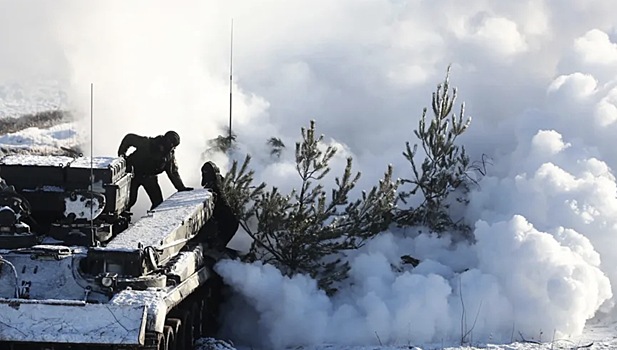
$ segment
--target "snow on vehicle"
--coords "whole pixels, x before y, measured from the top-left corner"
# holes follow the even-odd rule
[[[133,223],[126,209],[132,173],[128,172],[123,158],[10,155],[0,159],[0,175],[6,182],[0,193],[0,349],[190,349],[194,339],[214,333],[222,282],[212,269],[215,262],[228,254],[207,249],[204,237],[215,233],[216,227],[210,220],[214,204],[213,195],[207,188],[173,194],[160,205]]]

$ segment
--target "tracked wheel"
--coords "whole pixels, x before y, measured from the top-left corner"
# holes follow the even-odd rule
[[[220,307],[224,300],[224,293],[222,280],[216,278],[208,284],[207,294],[208,296],[203,305],[202,310],[202,319],[201,336],[206,336],[213,337],[218,333],[219,323]]]
[[[176,342],[178,350],[183,349],[191,349],[193,342],[193,320],[192,316],[189,311],[182,308],[178,308],[172,312],[171,317],[167,319],[168,321],[176,319],[179,320],[179,329],[176,334]]]
[[[193,335],[194,339],[198,339],[206,333],[203,332],[204,324],[204,315],[203,311],[205,303],[204,299],[198,299],[193,302],[192,308],[194,317],[193,324],[193,330],[194,334]]]
[[[165,327],[164,325],[163,337],[162,342],[159,347],[159,350],[176,350],[176,346],[175,335],[171,326],[166,325]]]
[[[153,349],[160,350],[164,349],[164,337],[163,333],[157,333],[153,335],[147,335],[147,343],[148,345],[144,348],[147,349]],[[152,337],[149,340],[148,342],[148,337]]]
[[[167,327],[168,326],[171,327],[174,335],[173,349],[179,350],[183,350],[182,349],[179,345],[179,339],[181,335],[181,320],[176,318],[168,318],[165,323]]]
[[[194,315],[192,310],[183,310],[181,313],[182,317],[181,319],[183,322],[183,328],[182,326],[183,332],[182,343],[185,349],[191,349],[193,344],[194,338]]]

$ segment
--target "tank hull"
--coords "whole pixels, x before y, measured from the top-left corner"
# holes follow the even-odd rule
[[[219,259],[232,256],[233,251],[223,252],[211,250],[204,239],[217,229],[211,222],[214,207],[214,196],[209,190],[203,189],[174,193],[155,209],[130,224],[124,224],[123,201],[117,201],[116,194],[104,190],[121,182],[124,189],[130,184],[130,174],[124,172],[121,159],[97,163],[102,167],[94,178],[101,181],[98,193],[115,204],[105,209],[99,217],[90,219],[90,228],[87,223],[67,220],[67,204],[61,205],[57,202],[37,203],[44,218],[61,217],[60,224],[53,222],[40,226],[38,231],[26,233],[37,237],[36,244],[16,247],[1,243],[20,238],[24,233],[9,230],[0,222],[0,316],[0,349],[72,349],[85,348],[142,349],[163,349],[170,343],[178,349],[189,348],[197,336],[215,333],[217,311],[223,287],[222,280],[214,271],[213,266]],[[72,166],[64,159],[56,160],[29,159],[24,166],[14,159],[9,163],[0,163],[0,169],[10,167],[12,179],[16,181],[20,172],[37,171],[39,161],[44,174],[53,173],[54,187],[39,184],[33,188],[32,174],[15,186],[18,193],[26,193],[31,200],[39,200],[40,196],[63,196],[75,201],[75,191],[85,191],[65,184],[83,183],[86,171],[64,172]],[[93,234],[81,244],[72,244],[62,236],[50,234],[50,229],[59,227]],[[97,225],[119,228],[109,231],[110,236],[104,240],[97,240]],[[83,202],[89,201],[86,193]]]

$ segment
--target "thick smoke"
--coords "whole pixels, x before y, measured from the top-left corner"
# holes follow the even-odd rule
[[[175,128],[183,138],[178,150],[181,172],[189,185],[196,185],[207,140],[224,133],[228,121],[230,19],[234,18],[234,130],[240,142],[235,158],[251,152],[259,179],[283,189],[294,187],[293,146],[299,137],[299,128],[315,118],[319,132],[341,149],[332,172],[337,175],[349,154],[363,174],[359,187],[373,186],[388,164],[394,164],[396,176],[410,177],[409,166],[400,154],[406,141],[416,142],[413,132],[423,107],[429,106],[431,93],[452,65],[451,80],[473,121],[462,141],[473,160],[487,159],[486,174],[471,194],[465,218],[475,227],[476,244],[454,244],[447,239],[396,231],[384,233],[348,259],[353,263],[348,288],[328,299],[307,276],[282,277],[273,267],[226,261],[216,267],[236,294],[226,313],[225,335],[242,342],[273,347],[327,343],[354,344],[432,344],[460,343],[462,337],[473,342],[504,341],[547,334],[576,337],[590,318],[600,315],[610,316],[614,304],[612,286],[617,285],[616,252],[617,186],[613,172],[617,165],[613,139],[617,129],[617,30],[614,25],[617,3],[611,0],[523,1],[512,2],[464,1],[284,1],[186,2],[179,6],[160,1],[55,1],[53,7],[45,2],[0,0],[0,43],[6,51],[0,57],[0,79],[9,82],[37,79],[54,79],[65,85],[68,106],[89,126],[90,83],[94,84],[94,154],[114,154],[121,137],[128,132],[155,135]],[[265,142],[269,137],[280,137],[288,147],[279,160],[269,156]],[[400,256],[409,254],[423,261],[416,269],[401,265]],[[210,155],[225,170],[230,160],[220,155]],[[167,195],[172,188],[162,179]]]
[[[442,18],[430,9],[412,9],[412,3],[393,10],[397,18],[381,28],[391,39],[405,26],[409,36],[423,38],[406,46],[402,38],[391,48],[375,55],[402,54],[412,66],[391,61],[377,68],[378,76],[397,79],[372,83],[370,96],[365,97],[359,89],[351,89],[365,100],[377,99],[384,128],[373,128],[374,119],[362,125],[378,139],[370,142],[352,126],[340,137],[363,165],[376,164],[375,171],[388,160],[398,166],[399,176],[405,176],[403,163],[387,157],[400,151],[400,145],[380,143],[388,132],[391,141],[410,137],[401,133],[413,129],[414,108],[381,92],[422,91],[440,76],[439,63],[453,62],[453,81],[459,86],[462,98],[471,100],[466,109],[474,116],[472,128],[463,140],[473,156],[488,155],[487,174],[472,194],[466,217],[475,227],[476,243],[470,246],[454,246],[447,240],[427,237],[403,238],[399,232],[385,233],[352,259],[351,286],[329,300],[303,277],[284,278],[269,266],[249,266],[234,262],[219,263],[218,269],[242,296],[227,315],[228,334],[244,342],[276,348],[293,345],[328,343],[357,344],[455,344],[461,341],[513,341],[523,336],[540,340],[543,333],[559,337],[577,337],[589,319],[613,309],[612,286],[617,283],[614,252],[617,202],[612,141],[617,114],[614,77],[617,45],[611,37],[614,29],[598,11],[608,5],[604,1],[588,7],[575,3],[591,20],[585,25],[570,26],[560,3],[506,8],[489,8],[484,2],[458,8],[451,2],[441,8]],[[306,62],[294,65],[292,71],[306,83],[317,78]],[[411,271],[401,266],[399,257],[407,253],[423,261]],[[327,101],[330,96],[319,90],[306,94]],[[358,113],[347,110],[354,118],[371,111],[371,106]],[[410,99],[419,107],[427,104],[416,97]],[[422,28],[423,18],[431,18],[432,24]],[[273,111],[280,107],[268,96]],[[384,68],[404,70],[387,74]],[[326,129],[338,123],[328,119]],[[290,177],[285,172],[276,181]],[[419,56],[433,56],[426,62]],[[394,105],[397,112],[389,114]]]

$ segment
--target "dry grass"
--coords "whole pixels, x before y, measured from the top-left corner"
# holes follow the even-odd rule
[[[71,116],[68,111],[56,110],[50,110],[33,114],[23,115],[19,117],[14,117],[0,118],[0,135],[10,133],[17,132],[24,129],[32,127],[41,128],[49,128],[55,125],[71,121]],[[5,146],[0,146],[0,156],[12,154],[27,154],[50,155],[79,156],[81,151],[77,146],[73,149],[61,148],[25,149],[21,147]]]
[[[33,114],[25,115],[15,118],[9,117],[0,119],[0,134],[16,132],[30,127],[47,128],[63,122],[66,122],[70,120],[70,116],[68,112],[59,110],[54,110],[52,111],[46,111]]]

